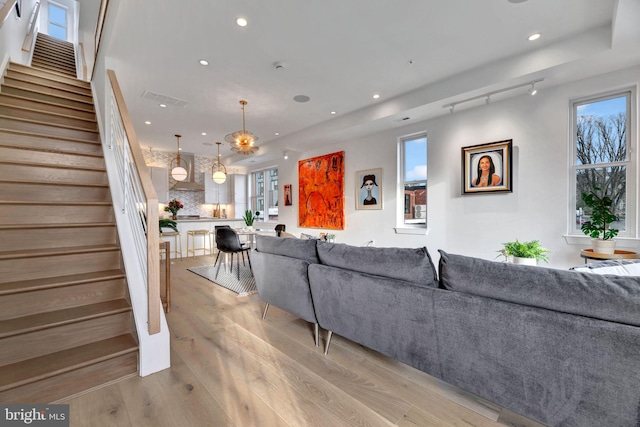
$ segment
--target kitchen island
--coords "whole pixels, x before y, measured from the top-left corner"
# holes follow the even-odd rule
[[[240,228],[244,226],[244,220],[240,218],[220,218],[191,216],[179,216],[176,221],[178,230],[180,233],[179,239],[182,246],[182,253],[183,257],[187,257],[187,235],[188,231],[197,230],[208,230],[212,236],[215,236],[215,227],[221,225],[227,225],[233,228]],[[173,247],[174,244],[173,237],[161,237],[161,240],[170,240]],[[196,245],[201,247],[202,243],[202,237],[198,237]],[[211,239],[215,248],[215,237]],[[173,230],[165,228],[161,231],[171,231]],[[170,258],[175,258],[175,253],[173,253]]]

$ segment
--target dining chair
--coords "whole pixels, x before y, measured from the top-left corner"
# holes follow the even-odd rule
[[[286,229],[286,225],[284,224],[278,224],[275,226],[276,236],[279,237],[280,237],[281,233],[285,231]]]
[[[229,225],[217,225],[215,226],[214,227],[214,236],[216,239],[216,243],[217,241],[217,230],[224,228],[229,229],[233,228]],[[247,247],[247,245],[245,242],[241,242],[241,244],[243,248]],[[243,266],[244,264],[244,251],[243,253]],[[217,242],[216,244],[216,249],[217,247]],[[215,262],[214,265],[215,267]]]
[[[220,253],[231,254],[230,271],[233,272],[233,258],[237,253],[237,277],[240,281],[240,255],[251,250],[249,247],[243,247],[240,242],[238,234],[232,228],[220,228],[216,230],[216,238],[217,246],[219,251],[216,257],[214,264],[218,263],[218,260]],[[222,261],[220,262],[216,271],[216,278],[217,278]],[[249,256],[247,255],[250,270],[251,268],[251,261]],[[243,266],[244,264],[244,257],[243,259]]]

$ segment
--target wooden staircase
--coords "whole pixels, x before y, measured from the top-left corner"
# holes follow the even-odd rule
[[[138,373],[138,347],[104,162],[89,84],[66,75],[56,66],[49,71],[42,51],[38,68],[10,63],[0,90],[0,242],[4,242],[0,248],[0,403],[50,403]]]
[[[40,33],[38,33],[34,49],[31,66],[35,68],[49,70],[75,78],[77,76],[76,69],[74,44]]]

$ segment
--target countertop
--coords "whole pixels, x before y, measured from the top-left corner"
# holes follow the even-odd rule
[[[217,222],[244,221],[240,218],[223,218],[205,217],[201,217],[199,218],[186,218],[174,220],[178,223],[195,222]]]

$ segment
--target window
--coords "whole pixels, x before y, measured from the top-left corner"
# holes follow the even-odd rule
[[[574,101],[572,110],[573,142],[571,199],[573,208],[571,213],[572,223],[571,234],[582,234],[580,225],[589,219],[590,213],[581,198],[582,193],[587,193],[597,186],[612,198],[616,220],[611,226],[619,230],[619,236],[635,237],[635,207],[636,155],[632,148],[631,139],[632,119],[632,91]]]
[[[67,10],[59,5],[54,4],[50,2],[48,5],[48,13],[49,17],[48,28],[48,34],[53,37],[66,41],[67,37]]]
[[[400,138],[399,144],[399,181],[401,184],[399,188],[400,193],[398,199],[404,202],[403,206],[399,207],[400,215],[398,222],[398,228],[415,228],[424,229],[427,225],[427,138],[425,132]]]
[[[259,212],[258,217],[260,221],[278,221],[278,169],[274,168],[251,173],[251,186],[250,190],[251,198],[251,210]]]

